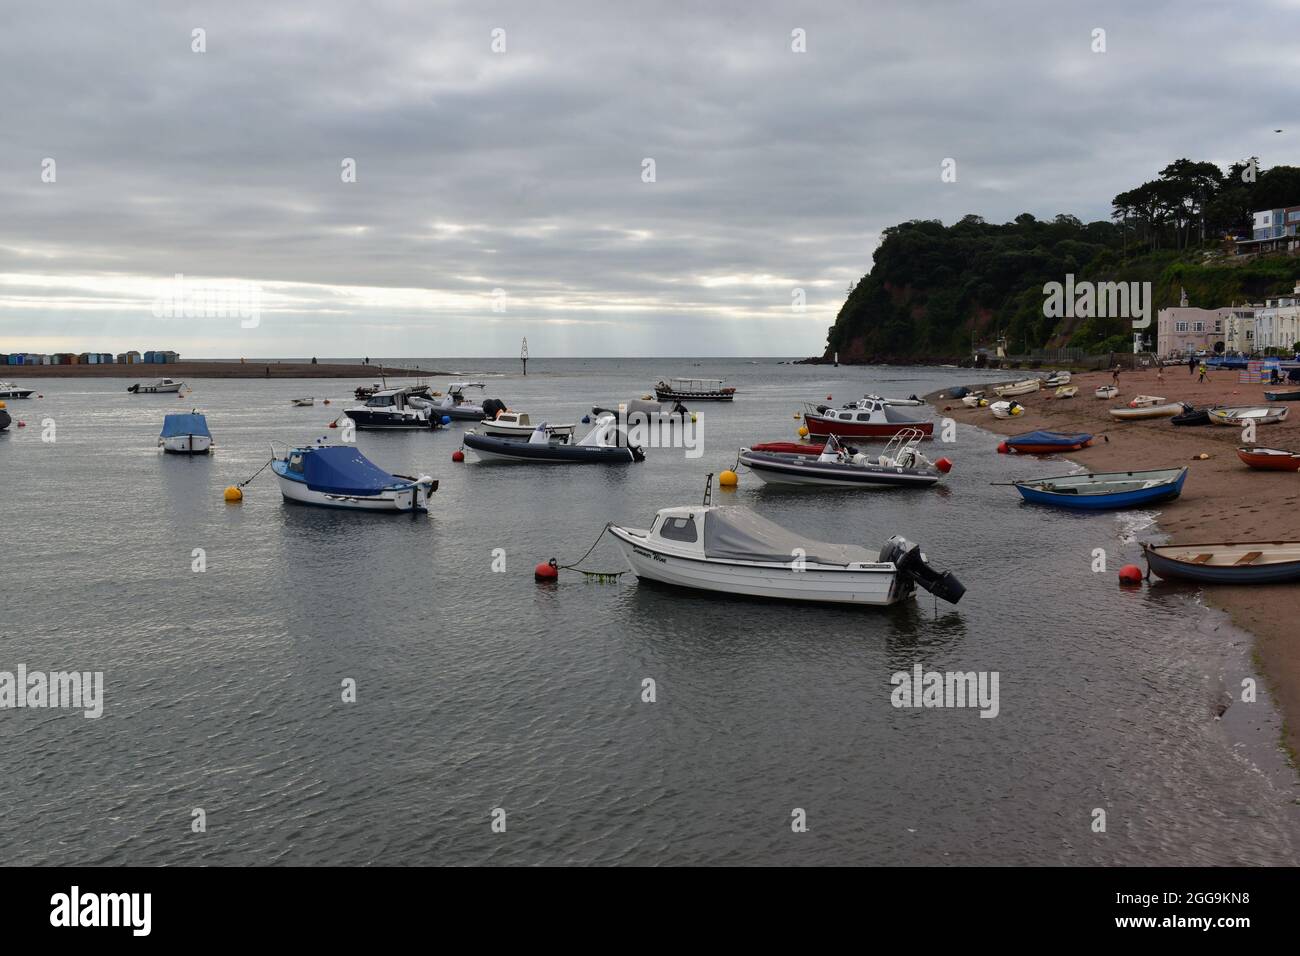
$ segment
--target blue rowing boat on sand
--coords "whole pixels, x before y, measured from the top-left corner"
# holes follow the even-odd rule
[[[1109,510],[1138,507],[1176,498],[1180,495],[1187,473],[1187,467],[1182,468],[1116,473],[1085,473],[1012,483],[1027,502],[1077,510]]]

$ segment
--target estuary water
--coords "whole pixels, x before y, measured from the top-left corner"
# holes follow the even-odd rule
[[[28,426],[0,434],[4,543],[0,564],[0,671],[103,671],[103,717],[68,709],[0,709],[0,846],[9,864],[1300,864],[1296,779],[1277,751],[1279,721],[1264,690],[1255,704],[1238,699],[1252,668],[1248,642],[1182,587],[1117,588],[1115,573],[1156,530],[1154,513],[1081,516],[1039,510],[992,481],[1073,470],[1067,461],[999,457],[994,435],[964,425],[936,449],[956,463],[941,488],[923,491],[774,491],[742,471],[738,489],[713,493],[816,538],[875,546],[901,532],[969,587],[956,608],[924,595],[893,609],[819,607],[733,599],[563,572],[557,585],[534,583],[536,562],[578,560],[610,521],[646,527],[659,507],[699,502],[707,474],[733,466],[739,445],[793,437],[802,401],[920,393],[981,377],[964,369],[806,367],[762,360],[532,359],[525,379],[516,360],[424,359],[422,366],[489,384],[485,394],[552,423],[576,422],[593,407],[642,396],[660,376],[725,377],[740,390],[734,405],[702,405],[703,455],[653,447],[641,465],[555,467],[452,463],[464,424],[434,433],[358,433],[358,446],[384,469],[440,479],[429,516],[386,517],[286,505],[268,469],[248,486],[243,504],[226,505],[221,491],[265,464],[270,440],[303,443],[326,434],[359,382],[195,380],[191,397],[127,395],[129,380],[29,379],[45,397],[7,404]],[[997,673],[998,709],[893,707],[891,674],[923,670]],[[212,458],[165,457],[154,447],[164,413],[194,407],[206,413],[218,446]],[[616,571],[626,566],[607,535],[583,566]],[[292,408],[290,398],[332,398],[330,407]],[[1093,573],[1098,548],[1108,570]]]

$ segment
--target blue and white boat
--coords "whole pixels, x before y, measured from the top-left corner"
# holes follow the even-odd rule
[[[177,454],[208,454],[211,450],[213,442],[204,414],[194,411],[190,413],[169,414],[165,416],[164,423],[158,442],[165,452]]]
[[[312,446],[288,449],[283,457],[272,458],[272,467],[278,479],[285,500],[294,503],[365,511],[396,512],[428,511],[428,498],[438,488],[438,482],[427,475],[416,478],[390,474],[377,466],[354,447],[317,444]]]
[[[1264,542],[1256,543],[1226,542],[1222,543],[1169,545],[1157,546],[1143,542],[1142,547],[1150,572],[1167,579],[1173,578],[1205,583],[1238,584],[1261,584],[1294,582],[1300,580],[1300,542]]]
[[[1080,510],[1108,510],[1140,507],[1176,498],[1180,495],[1188,471],[1186,467],[1173,469],[1112,473],[1084,473],[1025,481],[1011,482],[1026,501],[1056,507]]]

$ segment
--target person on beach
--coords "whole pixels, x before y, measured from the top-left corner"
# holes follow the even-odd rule
[[[1196,365],[1195,355],[1189,355],[1188,362],[1189,373],[1189,377],[1195,373]]]
[[[1112,371],[1112,383],[1118,388],[1121,366],[1117,363]]]
[[[1164,382],[1163,373],[1163,363],[1157,356],[1154,361],[1156,372],[1156,380],[1159,384]]]
[[[1203,361],[1199,366],[1199,375],[1198,384],[1203,383],[1206,381],[1208,369],[1206,365]]]

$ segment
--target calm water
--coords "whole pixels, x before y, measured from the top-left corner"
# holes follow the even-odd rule
[[[268,440],[303,442],[323,434],[357,382],[195,381],[191,398],[126,395],[124,380],[39,380],[45,399],[8,404],[30,427],[0,435],[5,498],[0,668],[103,670],[105,717],[53,710],[0,710],[0,840],[6,863],[190,864],[753,863],[1300,863],[1295,781],[1276,753],[1277,719],[1267,699],[1214,716],[1222,696],[1252,674],[1247,643],[1177,587],[1120,591],[1113,570],[1133,558],[1152,514],[1080,517],[1033,510],[992,480],[1070,470],[1068,465],[996,456],[994,436],[964,426],[944,451],[957,465],[941,490],[903,492],[775,492],[743,473],[739,490],[721,495],[816,537],[875,545],[903,532],[970,588],[957,609],[923,597],[891,610],[756,603],[564,574],[558,586],[537,586],[531,567],[546,558],[578,559],[609,520],[645,527],[658,507],[699,501],[706,473],[731,466],[740,443],[793,436],[801,400],[924,392],[974,376],[961,370],[821,368],[735,361],[533,360],[526,380],[511,361],[439,359],[425,366],[490,375],[488,394],[551,421],[576,421],[592,406],[638,397],[661,375],[725,376],[741,390],[734,407],[704,407],[704,457],[655,448],[640,466],[555,468],[451,463],[462,425],[437,434],[358,434],[361,450],[390,471],[431,473],[442,481],[427,518],[368,516],[285,505],[268,469],[233,507],[220,494],[268,460]],[[1000,713],[890,707],[890,675],[919,663],[928,669],[999,671]],[[154,445],[165,410],[205,410],[219,446],[211,460],[160,456]],[[624,567],[608,537],[586,562],[592,568]],[[293,409],[290,396],[333,397],[331,408]],[[1092,548],[1107,549],[1110,571],[1091,574]],[[807,810],[808,833],[791,832],[792,808]],[[1107,833],[1090,832],[1095,807],[1107,810]],[[191,833],[192,809],[206,811],[207,833]],[[645,677],[657,682],[657,703],[640,702]],[[507,833],[491,832],[491,812],[506,810]],[[340,701],[345,678],[357,681],[357,703]],[[192,549],[206,549],[207,571],[192,572]],[[492,573],[493,548],[505,549],[507,572]],[[43,418],[56,422],[57,442],[41,442]]]

